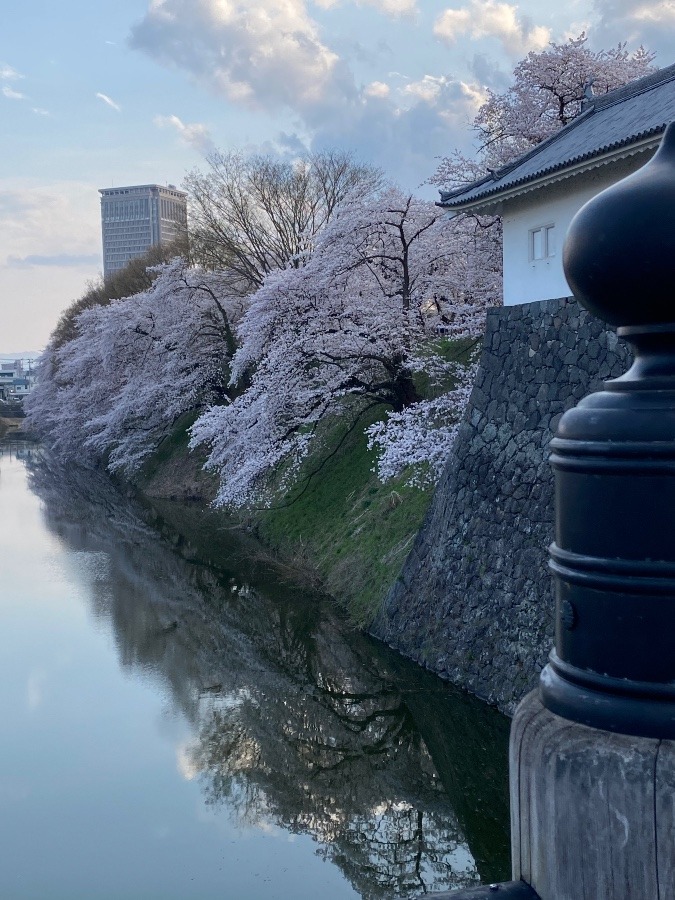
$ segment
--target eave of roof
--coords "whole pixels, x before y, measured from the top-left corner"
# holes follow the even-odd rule
[[[569,124],[504,168],[469,185],[450,192],[441,192],[440,207],[455,211],[485,211],[508,199],[571,176],[657,146],[668,121],[675,116],[675,108],[670,108],[671,116],[662,116],[662,121],[655,122],[653,116],[649,127],[630,130],[622,138],[594,146],[582,153],[567,153],[558,161],[533,169],[531,163],[539,156],[545,157],[559,142],[573,141],[576,132],[590,129],[591,134],[596,127],[595,118],[601,123],[610,109],[654,90],[665,89],[669,104],[673,107],[673,89],[675,85],[675,65],[671,65],[637,81],[597,98],[592,105]],[[525,174],[518,176],[518,170],[525,170]]]
[[[455,211],[487,212],[501,203],[546,186],[634,155],[654,149],[659,145],[666,124],[623,142],[617,142],[547,169],[534,175],[511,181],[508,186],[497,186],[493,189],[483,192],[479,196],[462,201],[460,197],[452,202],[448,202],[454,195],[443,196],[437,206]]]

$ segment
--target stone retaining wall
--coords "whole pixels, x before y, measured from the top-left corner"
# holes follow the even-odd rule
[[[414,660],[508,712],[535,685],[553,642],[553,589],[547,566],[547,548],[553,537],[553,478],[547,459],[551,433],[563,412],[608,378],[616,377],[628,369],[630,358],[626,347],[571,298],[495,309],[489,312],[479,373],[451,457],[414,546],[372,629],[373,634]]]

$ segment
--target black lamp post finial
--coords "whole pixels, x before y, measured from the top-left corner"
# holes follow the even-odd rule
[[[604,390],[590,395],[563,416],[551,445],[556,487],[556,538],[549,551],[556,584],[556,644],[541,678],[542,701],[551,711],[578,722],[612,731],[650,737],[675,738],[675,124],[669,125],[657,154],[642,169],[593,198],[573,219],[564,248],[564,271],[576,298],[592,313],[615,327],[634,349],[635,361],[625,376],[605,383]]]

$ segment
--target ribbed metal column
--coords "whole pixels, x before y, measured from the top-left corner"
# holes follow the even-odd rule
[[[627,374],[605,384],[603,391],[590,395],[563,416],[551,445],[556,497],[556,538],[550,550],[557,602],[555,650],[540,679],[543,704],[554,713],[584,724],[632,735],[675,739],[675,132],[671,125],[656,156],[643,169],[594,198],[578,213],[569,230],[564,251],[565,273],[577,299],[598,317],[613,325],[634,350],[635,362]]]

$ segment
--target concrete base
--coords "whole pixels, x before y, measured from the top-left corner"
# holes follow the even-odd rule
[[[675,896],[675,742],[614,734],[577,724],[552,714],[542,706],[538,691],[533,691],[519,705],[512,724],[510,750],[511,821],[513,877],[530,884],[543,900],[673,900]]]
[[[472,888],[428,895],[433,900],[540,900],[532,889],[522,881],[488,885]]]

